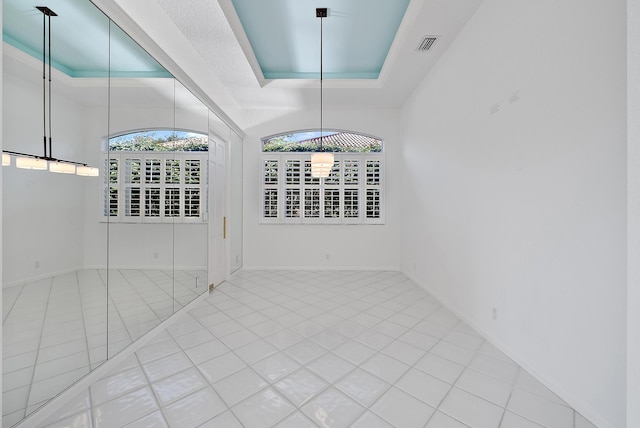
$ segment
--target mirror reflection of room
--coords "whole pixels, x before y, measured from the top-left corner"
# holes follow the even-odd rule
[[[12,426],[207,290],[207,237],[206,174],[208,151],[208,109],[157,62],[88,1],[64,0],[38,10],[35,3],[16,0],[3,0],[3,337],[3,426]]]

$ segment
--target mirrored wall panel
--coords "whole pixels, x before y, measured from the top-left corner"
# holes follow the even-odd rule
[[[243,149],[242,138],[235,132],[231,130],[230,140],[229,179],[230,183],[229,208],[230,214],[229,219],[230,247],[229,253],[230,259],[230,271],[234,272],[243,266],[243,162]]]
[[[175,92],[175,130],[176,140],[173,144],[174,154],[172,177],[172,208],[174,224],[174,309],[179,309],[207,289],[207,226],[209,214],[207,204],[209,141],[207,133],[209,109],[176,79]]]
[[[165,193],[169,182],[166,172],[171,173],[172,150],[165,150],[175,131],[174,110],[176,80],[141,50],[134,56],[127,44],[120,42],[129,38],[112,22],[110,33],[112,44],[110,59],[109,102],[108,110],[109,130],[101,155],[103,167],[101,178],[103,222],[108,224],[108,269],[106,273],[108,286],[108,355],[112,356],[174,312],[174,276],[173,263],[174,221],[170,211],[171,202]]]
[[[205,291],[214,275],[208,268],[215,265],[217,282],[223,280],[229,270],[228,232],[222,230],[227,214],[225,190],[227,145],[235,139],[241,151],[241,140],[189,91],[124,32],[87,0],[30,1],[3,0],[3,283],[3,426],[11,427]],[[241,246],[235,250],[234,266],[241,264]],[[236,225],[231,234],[241,234]],[[214,235],[211,221],[217,221]]]
[[[21,0],[3,0],[3,184],[2,200],[3,220],[3,426],[10,427],[107,359],[106,263],[107,227],[98,218],[98,177],[89,175],[98,167],[101,140],[107,133],[106,109],[108,101],[109,20],[87,1],[34,2]],[[51,9],[36,9],[43,4]],[[91,43],[78,45],[79,41]]]

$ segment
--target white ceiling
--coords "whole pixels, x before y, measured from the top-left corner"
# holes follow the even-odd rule
[[[174,24],[242,109],[263,108],[317,108],[319,85],[318,80],[292,79],[266,80],[263,76],[231,0],[153,0]],[[399,108],[432,68],[479,6],[482,0],[411,0],[378,79],[345,79],[325,80],[324,102],[327,107],[338,106],[346,108]],[[438,35],[438,40],[428,52],[418,52],[417,47],[423,37],[428,35]],[[312,14],[316,7],[325,7],[328,0],[308,3]],[[363,43],[362,39],[354,38],[343,43]],[[369,0],[350,0],[365,5],[371,4]],[[274,7],[286,5],[286,2],[273,1]],[[122,8],[127,12],[127,2],[119,2]],[[280,10],[281,14],[294,13],[290,10]],[[341,19],[342,25],[348,25],[347,20]],[[154,40],[162,47],[163,40]],[[325,45],[325,51],[331,48]]]
[[[128,33],[139,40],[146,49],[188,86],[200,88],[196,92],[201,99],[210,100],[220,108],[216,111],[242,128],[251,109],[285,110],[294,109],[317,109],[319,105],[319,79],[265,79],[236,13],[231,0],[91,0],[117,22]],[[326,108],[399,108],[428,74],[439,58],[450,46],[459,32],[477,9],[482,0],[411,0],[377,79],[324,79],[324,104]],[[437,35],[438,39],[429,52],[417,52],[417,46],[426,35]],[[335,0],[317,0],[308,4],[313,15],[316,7],[323,7]],[[363,43],[361,38],[346,38],[343,43],[356,42]],[[366,5],[371,0],[348,0]],[[286,5],[284,1],[273,1],[273,5]],[[348,25],[348,20],[340,19],[342,25]],[[316,55],[311,55],[312,61],[317,61]],[[101,95],[104,89],[95,88]],[[319,54],[319,46],[313,49]]]

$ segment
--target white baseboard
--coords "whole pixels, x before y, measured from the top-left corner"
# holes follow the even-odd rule
[[[368,266],[298,266],[280,266],[276,267],[272,266],[248,266],[242,266],[242,270],[253,271],[281,271],[285,270],[294,271],[390,271],[399,272],[399,266],[378,266],[374,267]]]
[[[207,270],[207,266],[177,266],[165,265],[161,266],[153,265],[112,265],[109,269],[124,270],[131,270],[135,269],[144,270],[202,270]],[[82,268],[83,270],[94,269],[107,269],[104,265],[100,266],[96,265],[92,265],[90,266],[86,266]]]
[[[86,266],[71,268],[64,270],[47,273],[12,281],[4,282],[2,284],[2,288],[9,288],[15,286],[24,284],[71,273],[87,270],[103,270],[107,268],[103,265],[92,265],[90,266]],[[113,266],[109,269],[124,270],[129,270],[133,269],[144,270],[178,270],[195,271],[202,270],[206,271],[208,267],[198,266],[127,266],[124,265],[120,266]]]
[[[18,280],[10,281],[2,283],[2,288],[8,288],[30,282],[40,281],[41,280],[71,273],[79,271],[85,269],[81,267],[75,267],[63,270],[36,275]]]

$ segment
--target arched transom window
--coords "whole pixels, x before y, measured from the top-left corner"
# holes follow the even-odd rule
[[[268,137],[262,140],[261,178],[261,212],[260,219],[262,223],[295,224],[384,224],[384,200],[383,147],[381,139],[367,135],[345,131],[330,130],[323,132],[322,137],[318,131],[295,132]],[[328,178],[316,178],[311,175],[311,154],[319,149],[322,140],[322,151],[334,151],[335,163]]]
[[[103,217],[111,222],[140,223],[158,223],[169,222],[192,223],[205,221],[206,174],[208,151],[208,136],[188,131],[164,130],[155,130],[139,131],[109,138],[107,150],[103,151],[104,176]]]

